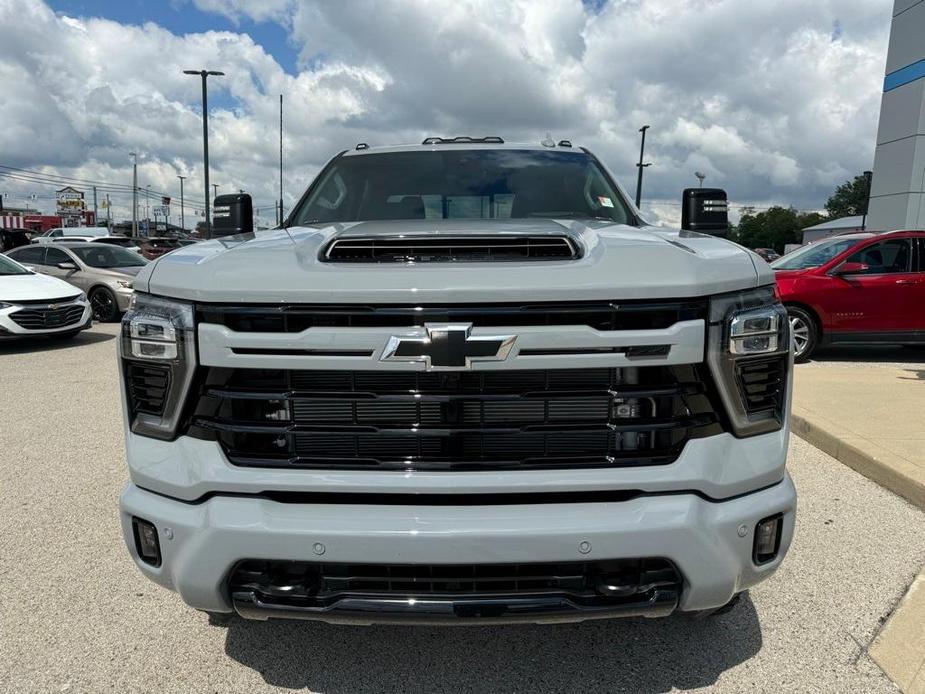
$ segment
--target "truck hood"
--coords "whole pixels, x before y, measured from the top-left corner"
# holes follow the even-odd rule
[[[199,243],[173,251],[143,269],[134,284],[138,290],[201,302],[294,303],[436,303],[681,298],[733,291],[773,283],[774,277],[766,263],[757,264],[750,253],[734,243],[711,236],[657,227],[634,227],[599,221],[538,219],[492,220],[382,221],[298,227]],[[521,262],[343,263],[321,261],[318,256],[333,238],[411,235],[491,235],[495,233],[521,235],[567,235],[580,245],[583,255],[577,260]]]

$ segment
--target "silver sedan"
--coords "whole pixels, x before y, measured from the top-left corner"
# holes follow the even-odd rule
[[[137,253],[117,246],[86,242],[60,242],[53,244],[39,244],[20,247],[9,251],[7,255],[23,265],[29,266],[37,272],[59,278],[81,289],[87,294],[97,320],[103,322],[117,320],[128,307],[133,291],[133,277],[149,262]]]

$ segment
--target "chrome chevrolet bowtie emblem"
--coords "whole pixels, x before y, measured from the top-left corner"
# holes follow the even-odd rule
[[[424,327],[426,334],[393,336],[389,339],[380,360],[397,361],[424,362],[426,370],[451,370],[470,369],[473,361],[504,361],[509,354],[516,338],[514,335],[500,336],[471,336],[472,323],[442,324],[426,323]]]

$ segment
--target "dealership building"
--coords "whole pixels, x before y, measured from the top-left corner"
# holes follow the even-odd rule
[[[871,230],[925,228],[925,0],[895,0],[881,109],[867,226]]]

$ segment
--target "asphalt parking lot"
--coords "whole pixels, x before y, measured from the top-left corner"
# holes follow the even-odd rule
[[[144,580],[124,551],[117,516],[117,497],[125,478],[115,355],[117,325],[97,326],[69,343],[23,343],[0,345],[0,612],[0,692],[206,692],[311,690],[321,692],[512,692],[516,691],[649,692],[710,688],[720,691],[821,691],[884,692],[897,690],[866,654],[866,648],[925,560],[925,514],[798,439],[791,444],[791,470],[800,494],[797,535],[789,557],[773,578],[755,589],[728,614],[704,620],[681,618],[595,622],[569,626],[468,628],[348,627],[306,623],[253,623],[235,619],[226,627],[210,624],[207,616],[184,607],[178,597]],[[871,355],[854,350],[844,358],[875,368],[878,359],[901,360],[909,356],[898,349]],[[805,368],[825,365],[825,354]]]

